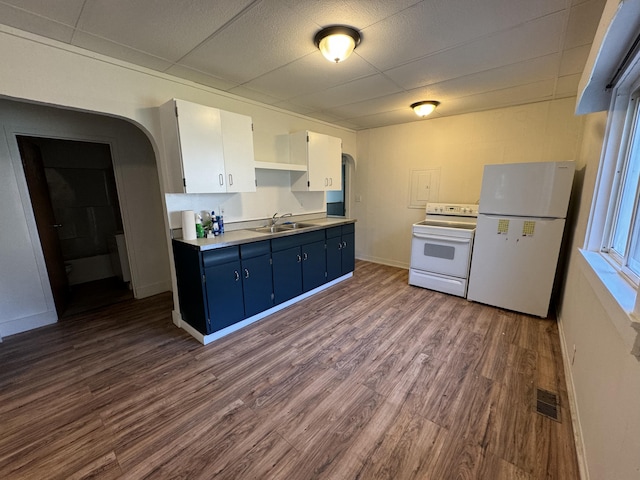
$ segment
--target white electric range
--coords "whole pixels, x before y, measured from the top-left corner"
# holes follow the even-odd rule
[[[409,277],[409,284],[467,298],[466,297],[473,242],[477,220],[478,210],[478,204],[459,204],[427,203],[425,220],[414,224],[412,228],[412,244]]]

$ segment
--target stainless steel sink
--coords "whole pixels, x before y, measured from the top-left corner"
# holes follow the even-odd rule
[[[288,223],[272,226],[266,226],[255,228],[252,230],[261,233],[268,233],[289,232],[293,230],[305,229],[306,228],[314,227],[316,225],[301,223]]]

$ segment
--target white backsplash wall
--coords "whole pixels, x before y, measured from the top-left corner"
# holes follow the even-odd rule
[[[424,218],[425,212],[420,208],[409,208],[411,170],[440,170],[438,202],[478,203],[484,164],[541,161],[575,160],[580,147],[583,128],[583,118],[574,116],[575,98],[559,100],[441,118],[433,118],[400,125],[366,130],[357,132],[358,167],[355,174],[351,194],[355,200],[350,216],[357,218],[356,257],[407,268],[410,260],[411,224]]]
[[[203,211],[210,212],[215,209],[217,215],[222,213],[226,225],[240,221],[259,220],[271,218],[276,211],[280,214],[287,213],[298,214],[321,213],[326,211],[325,192],[291,192],[290,185],[290,173],[286,171],[274,171],[259,169],[256,172],[257,187],[256,192],[247,193],[209,194],[165,194],[166,205],[169,216],[170,229],[181,228],[181,210],[192,210],[197,213]]]

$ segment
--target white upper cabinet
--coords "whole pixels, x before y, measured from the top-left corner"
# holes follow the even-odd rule
[[[302,131],[290,134],[290,160],[292,164],[307,165],[307,171],[300,174],[292,174],[292,191],[322,191],[341,190],[342,139],[308,131]]]
[[[175,193],[218,193],[255,192],[255,169],[253,144],[252,121],[249,117],[181,100],[175,99],[161,106],[161,120],[165,148],[169,157],[169,189]]]

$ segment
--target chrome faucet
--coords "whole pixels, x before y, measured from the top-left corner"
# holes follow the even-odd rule
[[[271,222],[271,227],[275,227],[278,221],[286,217],[291,217],[292,215],[292,213],[286,213],[277,218],[278,214],[277,211],[273,216]]]

